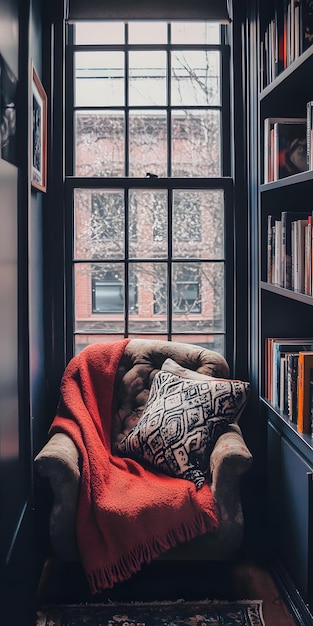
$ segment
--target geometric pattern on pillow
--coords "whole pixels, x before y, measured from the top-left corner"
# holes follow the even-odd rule
[[[219,436],[226,431],[228,425],[236,419],[243,409],[247,401],[249,392],[249,383],[225,379],[219,379],[201,376],[201,380],[193,380],[162,370],[155,374],[151,387],[148,401],[140,419],[134,428],[118,443],[116,452],[122,456],[133,458],[142,464],[172,476],[186,479],[192,481],[198,490],[204,483],[211,452]]]

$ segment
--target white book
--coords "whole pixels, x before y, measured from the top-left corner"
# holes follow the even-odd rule
[[[306,120],[307,128],[307,162],[308,170],[313,170],[313,101],[309,101],[306,105],[307,117],[307,122]]]
[[[281,237],[282,233],[281,224],[281,220],[275,220],[275,254],[274,277],[274,284],[281,286],[282,283],[281,278],[281,261],[282,239]]]
[[[293,240],[294,255],[293,262],[293,289],[299,292],[304,293],[305,280],[305,228],[307,224],[307,220],[296,220],[293,224],[293,232],[292,230]]]

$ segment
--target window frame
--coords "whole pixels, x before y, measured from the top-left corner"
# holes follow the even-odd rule
[[[87,177],[74,176],[74,151],[68,148],[74,145],[74,89],[70,88],[70,80],[65,80],[67,104],[66,108],[65,193],[66,206],[73,208],[66,211],[66,234],[65,243],[66,265],[66,318],[67,328],[66,341],[68,358],[74,354],[75,319],[73,311],[73,301],[74,285],[72,268],[73,264],[73,243],[74,222],[73,199],[75,189],[99,189],[99,193],[106,189],[115,189],[118,180],[118,187],[126,193],[132,189],[167,189],[171,194],[175,189],[184,190],[204,189],[208,190],[215,189],[222,190],[224,194],[224,210],[225,222],[224,226],[225,248],[224,257],[221,261],[225,266],[224,301],[224,311],[225,327],[222,332],[215,332],[211,334],[222,334],[225,338],[225,358],[232,363],[234,359],[234,254],[234,229],[233,180],[231,176],[230,105],[230,50],[224,39],[225,29],[221,26],[222,34],[221,44],[210,44],[210,48],[219,50],[221,54],[221,119],[222,139],[221,143],[222,175],[216,178],[161,178],[155,179],[131,177],[126,176],[117,178]],[[73,75],[73,61],[75,49],[94,49],[94,45],[73,45],[72,27],[68,24],[68,43],[66,47],[66,75]],[[171,259],[171,262],[192,262],[197,263],[200,259]],[[180,335],[180,333],[173,333],[170,326],[167,334],[170,341],[173,334]],[[125,306],[128,307],[127,294],[127,279],[125,285]],[[96,45],[96,49],[106,49],[113,46]],[[181,49],[183,44],[176,44],[173,48]],[[194,45],[190,44],[182,47],[194,49]],[[127,322],[125,328],[125,336],[128,336]],[[169,301],[169,314],[171,318],[171,305]],[[201,259],[201,261],[212,261],[212,259]],[[126,240],[130,236],[125,232]],[[155,49],[155,44],[150,47]],[[150,46],[142,46],[146,49]]]

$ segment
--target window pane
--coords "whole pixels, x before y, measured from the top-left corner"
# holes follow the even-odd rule
[[[173,313],[177,313],[192,314],[201,313],[200,286],[199,266],[195,264],[173,264],[172,289],[172,305]]]
[[[166,43],[167,39],[167,23],[155,21],[151,22],[147,21],[132,21],[128,23],[129,35],[129,44],[159,44]]]
[[[111,275],[104,280],[102,280],[101,276],[98,278],[93,277],[93,313],[123,313],[124,309],[124,295],[122,286],[115,277]]]
[[[167,295],[167,265],[158,262],[152,263],[135,263],[131,265],[138,291],[138,316],[129,315],[129,333],[149,333],[154,334],[167,331],[167,314],[155,317],[155,313],[161,305],[166,311]]]
[[[216,351],[221,355],[225,356],[225,344],[224,335],[220,334],[213,335],[215,334],[208,335],[204,334],[199,335],[195,334],[186,334],[182,335],[172,335],[172,340],[177,342],[190,343],[196,345],[201,346],[208,349]]]
[[[220,111],[216,110],[205,110],[187,109],[183,110],[173,111],[172,116],[172,176],[179,177],[217,177],[221,175],[221,124]]]
[[[216,51],[184,51],[171,52],[172,63],[171,94],[171,101],[172,105],[180,105],[184,106],[191,105],[197,106],[202,105],[220,105],[220,53]]]
[[[82,111],[76,112],[75,119],[75,176],[101,176],[106,177],[125,176],[125,121],[123,112],[106,110],[101,112],[87,111]]]
[[[91,344],[98,343],[109,343],[113,341],[124,340],[124,333],[120,334],[107,334],[109,335],[97,334],[92,332],[89,334],[76,334],[75,337],[75,347],[74,347],[76,355],[87,346]]]
[[[224,259],[224,194],[222,190],[174,190],[173,195],[173,224],[172,233],[173,245],[173,256],[186,258],[190,257],[197,258]]]
[[[183,264],[173,263],[173,298],[176,297],[175,306],[175,312],[173,312],[173,332],[195,332],[196,328],[199,332],[208,333],[215,331],[224,331],[224,264],[213,262],[211,263],[185,263]]]
[[[166,54],[162,51],[134,51],[129,53],[129,104],[139,106],[153,106],[157,105],[164,106],[166,103]]]
[[[91,42],[94,44],[120,44],[124,43],[124,22],[112,21],[108,22],[102,21],[87,21],[85,22],[77,22],[74,29],[75,35],[75,43],[80,44],[90,44]]]
[[[90,51],[82,52],[80,51],[75,53],[74,59],[75,75],[75,90],[74,101],[76,106],[119,106],[124,104],[124,56],[123,52],[111,51]]]
[[[196,42],[200,44],[216,44],[220,43],[220,25],[212,22],[173,22],[171,26],[171,40],[173,44],[193,44]]]
[[[106,191],[87,189],[76,189],[74,193],[74,259],[95,259],[108,258],[123,259],[125,252],[125,220],[124,195],[123,191],[110,190]]]
[[[98,266],[94,269],[93,276],[93,290],[92,307],[94,313],[124,313],[125,305],[125,297],[122,271],[118,268],[108,270],[103,266]],[[137,286],[133,276],[132,268],[131,267],[128,286],[128,309],[130,313],[138,313],[138,307]]]
[[[124,271],[123,265],[119,264],[100,264],[80,263],[74,265],[75,303],[75,331],[87,333],[112,332],[117,332],[124,333],[125,322]],[[96,294],[95,282],[99,282],[100,286]]]
[[[165,177],[167,173],[167,132],[166,111],[153,111],[137,110],[130,112],[129,118],[129,172],[130,176],[144,177],[148,173],[155,174],[160,177]]]
[[[129,220],[130,232],[136,223],[137,235],[135,242],[130,239],[129,244],[129,252],[130,258],[163,258],[167,256],[168,227],[167,196],[167,191],[163,190],[131,190],[129,193]]]

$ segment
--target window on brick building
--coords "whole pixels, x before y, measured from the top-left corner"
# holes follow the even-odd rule
[[[107,314],[114,313],[125,313],[124,282],[124,276],[122,271],[118,268],[111,270],[106,267],[95,267],[93,272],[92,281],[92,313],[103,313]],[[134,278],[130,281],[129,288],[129,301],[128,305],[129,309],[132,313],[136,313],[138,309],[137,287]]]
[[[223,27],[216,23],[202,22],[110,22],[79,22],[68,25],[67,64],[67,186],[74,236],[67,239],[72,252],[73,300],[72,323],[74,351],[89,343],[124,337],[152,337],[201,344],[225,354],[225,336],[233,331],[227,315],[227,301],[232,302],[232,290],[225,287],[233,271],[232,246],[229,235],[232,231],[232,186],[230,177],[229,114],[229,51],[224,42]]]

